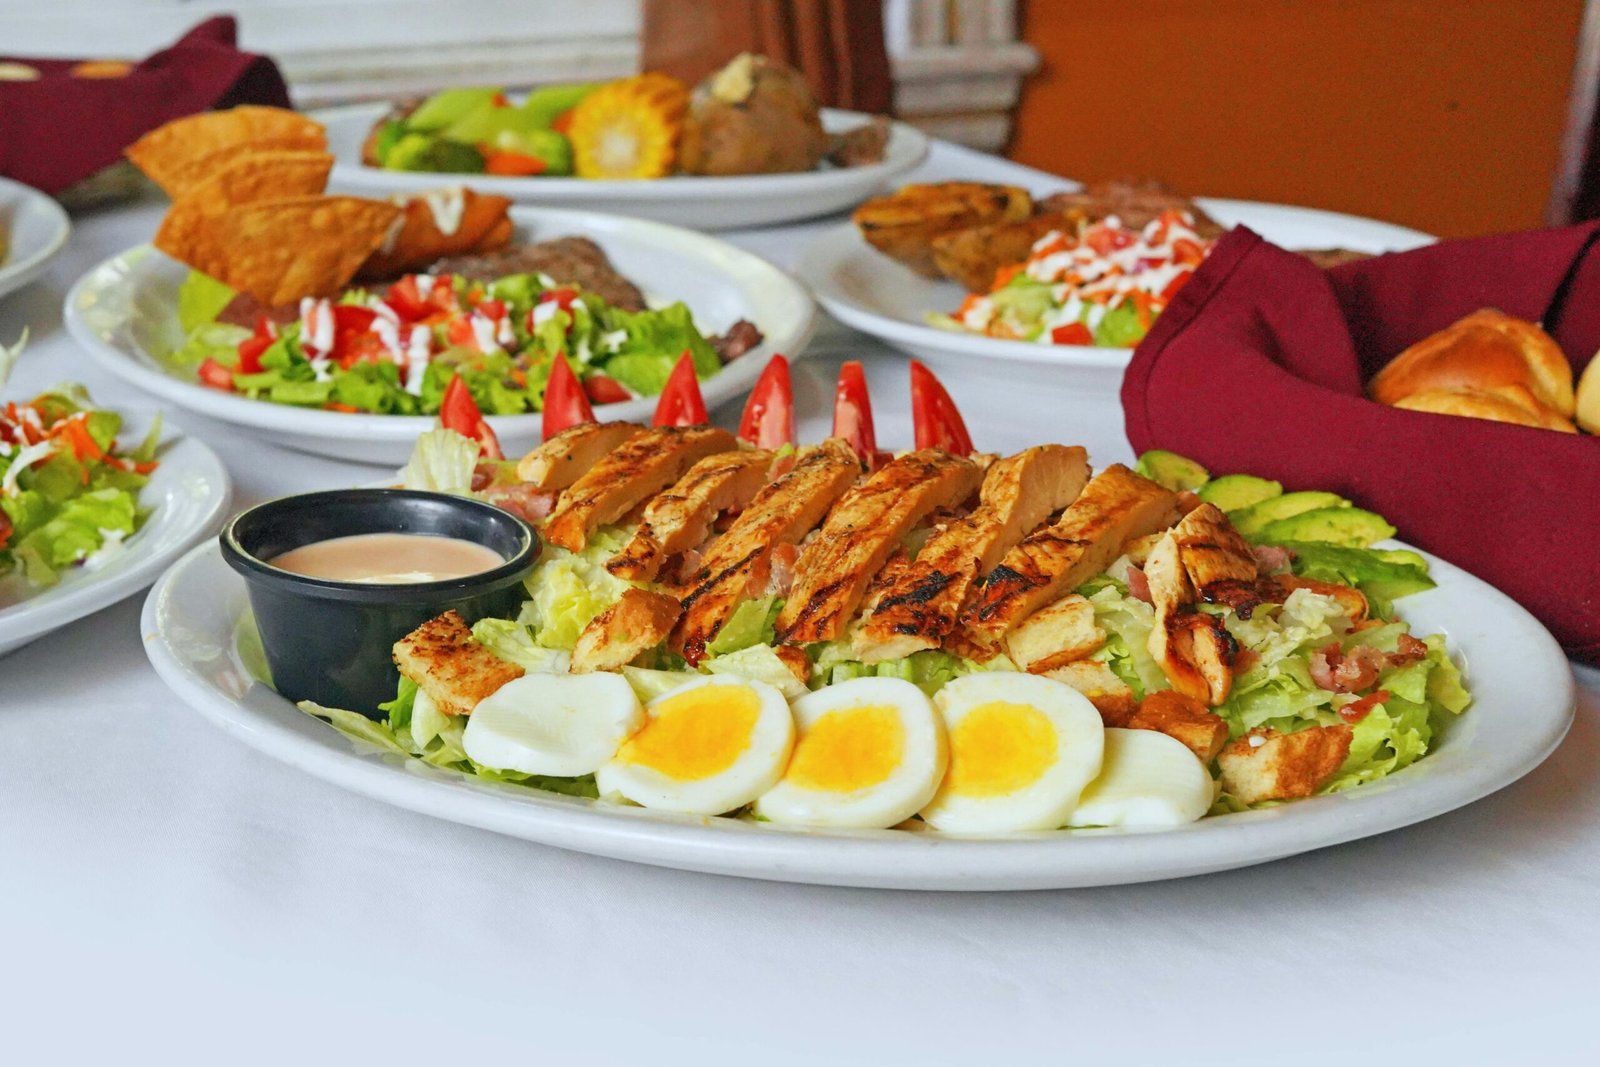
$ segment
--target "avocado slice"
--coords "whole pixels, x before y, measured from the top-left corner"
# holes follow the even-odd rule
[[[1254,534],[1258,539],[1271,542],[1284,541],[1302,541],[1321,542],[1348,547],[1364,547],[1392,536],[1397,531],[1384,518],[1370,511],[1349,506],[1333,506],[1307,511],[1269,523]]]
[[[1144,453],[1138,458],[1135,469],[1136,473],[1172,491],[1199,490],[1209,479],[1209,472],[1197,462],[1172,452],[1163,450],[1151,450]]]
[[[477,87],[444,90],[429,97],[404,120],[409,130],[421,132],[430,132],[440,130],[456,122],[468,114],[481,108],[488,108],[501,91],[498,87]]]
[[[1278,482],[1243,474],[1231,474],[1212,479],[1199,489],[1198,494],[1202,500],[1213,504],[1225,512],[1230,512],[1248,507],[1282,494],[1282,486]]]
[[[1256,534],[1272,523],[1305,512],[1318,509],[1350,506],[1348,501],[1331,492],[1317,491],[1302,491],[1275,496],[1238,510],[1229,512],[1228,517],[1238,531],[1248,536]]]

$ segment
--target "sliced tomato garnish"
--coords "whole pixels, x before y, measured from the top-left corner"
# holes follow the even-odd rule
[[[583,380],[584,392],[594,404],[605,404],[625,402],[634,398],[631,392],[618,381],[604,374],[594,373]]]
[[[856,361],[848,361],[841,366],[835,397],[832,436],[844,439],[861,459],[870,465],[876,462],[876,443],[870,398],[862,364]]]
[[[1093,345],[1093,335],[1089,328],[1083,323],[1069,323],[1064,325],[1053,328],[1051,332],[1051,339],[1055,344],[1072,345]]]
[[[484,456],[491,459],[501,459],[503,455],[496,435],[487,422],[461,375],[453,376],[441,399],[440,421],[443,426],[478,442]]]
[[[559,354],[555,359],[544,392],[541,426],[543,437],[547,439],[574,425],[596,421],[590,403],[565,357]]]
[[[973,444],[958,409],[938,378],[919,361],[912,360],[910,364],[911,388],[911,403],[915,445],[917,449],[936,448],[958,455],[969,455],[973,450]]]
[[[741,418],[738,435],[743,440],[761,449],[775,449],[796,443],[792,387],[787,358],[776,353],[769,361],[751,392]]]
[[[435,277],[426,296],[422,294],[415,275],[406,275],[390,286],[383,300],[403,322],[419,321],[439,313],[454,311],[457,306],[454,290],[448,275]]]
[[[686,349],[675,365],[658,401],[652,422],[656,427],[675,427],[704,425],[710,420],[699,385],[691,354]]]
[[[212,358],[207,357],[199,366],[197,372],[200,382],[206,386],[226,391],[234,391],[234,371]]]

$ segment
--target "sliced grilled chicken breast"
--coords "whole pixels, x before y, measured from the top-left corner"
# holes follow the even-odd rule
[[[785,644],[806,644],[837,639],[861,603],[869,585],[910,530],[930,512],[960,504],[977,490],[983,473],[971,459],[928,448],[893,459],[844,496],[832,510],[818,536],[805,547],[796,564],[795,583],[776,624],[777,637]]]
[[[1249,545],[1218,508],[1208,502],[1192,510],[1155,544],[1143,568],[1157,618],[1148,640],[1148,649],[1176,691],[1214,706],[1225,700],[1232,684],[1232,665],[1237,645],[1218,618],[1196,612],[1193,605],[1206,588],[1220,582],[1255,583],[1259,568]]]
[[[666,639],[682,610],[677,599],[666,594],[638,588],[625,591],[618,602],[597,615],[580,634],[572,653],[571,672],[576,673],[620,669],[642,653],[656,646]]]
[[[564,489],[571,485],[604,456],[631,438],[645,431],[643,426],[625,422],[586,423],[568,427],[532,449],[518,462],[517,473],[520,481],[531,484],[540,490],[553,491]]]
[[[704,543],[717,517],[727,509],[746,506],[765,484],[773,454],[763,450],[746,450],[714,454],[696,463],[681,479],[646,505],[639,527],[631,539],[605,566],[615,576],[632,581],[653,581],[668,558]]]
[[[1045,445],[1030,448],[990,465],[982,483],[979,508],[935,534],[907,567],[882,575],[868,596],[876,602],[855,644],[859,657],[867,662],[904,657],[918,650],[934,648],[954,629],[962,606],[978,577],[993,570],[1007,552],[1051,514],[1069,505],[1081,492],[1089,476],[1087,453],[1080,447]]]
[[[988,646],[995,646],[1024,618],[1103,571],[1116,557],[1125,541],[1160,529],[1175,518],[1177,495],[1119,465],[1113,465],[1091,479],[1056,523],[1028,535],[1002,558],[961,616],[970,638]]]
[[[573,552],[581,551],[596,528],[621,517],[638,504],[672,483],[696,462],[709,455],[736,449],[736,439],[727,431],[711,427],[659,427],[636,434],[598,460],[562,494],[544,529],[545,540]]]
[[[745,598],[758,594],[766,580],[770,555],[774,546],[799,543],[823,518],[832,504],[855,482],[862,470],[859,459],[844,441],[831,438],[803,453],[792,470],[759,492],[731,527],[709,545],[683,602],[684,610],[668,644],[692,664],[703,658],[705,647]]]

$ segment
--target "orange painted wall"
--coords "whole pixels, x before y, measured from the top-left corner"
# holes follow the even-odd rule
[[[1583,0],[1024,0],[1024,36],[1041,54],[1042,66],[1024,88],[1011,157],[1080,180],[1140,174],[1160,177],[1186,193],[1297,203],[1376,217],[1444,235],[1462,235],[1541,225],[1558,155]]]

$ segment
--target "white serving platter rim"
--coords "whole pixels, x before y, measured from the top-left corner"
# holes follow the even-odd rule
[[[1151,833],[1068,831],[974,840],[927,832],[798,830],[729,819],[688,817],[608,805],[479,780],[360,746],[251,680],[232,649],[233,622],[245,604],[243,586],[225,567],[214,545],[191,550],[151,591],[141,621],[148,654],[159,675],[192,708],[234,737],[284,763],[351,791],[410,810],[558,847],[668,867],[773,880],[867,887],[943,890],[1016,890],[1108,885],[1180,877],[1246,866],[1387,832],[1443,814],[1504,787],[1536,767],[1560,743],[1572,721],[1575,698],[1571,669],[1550,634],[1510,599],[1460,569],[1429,556],[1439,588],[1401,602],[1421,630],[1444,629],[1467,670],[1476,703],[1437,740],[1434,752],[1412,767],[1354,791],[1240,814],[1209,818],[1180,830]]]
[[[4,259],[0,259],[0,298],[36,280],[51,259],[63,249],[71,232],[70,220],[65,210],[52,198],[41,192],[14,180],[0,177],[0,226],[7,229],[9,248]]]

